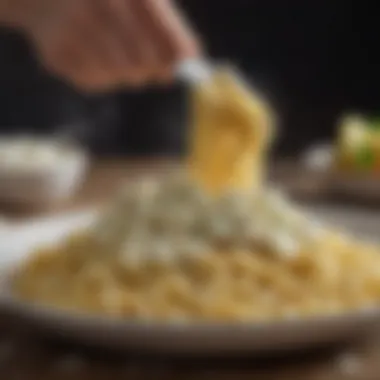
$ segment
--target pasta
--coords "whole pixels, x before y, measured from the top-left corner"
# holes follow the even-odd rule
[[[194,319],[232,321],[284,318],[340,312],[361,307],[374,306],[380,298],[379,253],[371,247],[354,247],[344,242],[336,242],[331,238],[325,243],[331,250],[319,256],[306,251],[291,259],[279,261],[276,257],[260,252],[239,251],[229,252],[210,252],[200,258],[185,260],[178,265],[168,265],[155,263],[139,268],[124,267],[96,255],[96,246],[93,251],[88,250],[88,241],[79,239],[70,242],[59,250],[39,252],[37,256],[23,271],[16,284],[17,292],[26,299],[66,308],[142,319],[182,321]]]
[[[250,94],[242,82],[237,80],[236,76],[232,76],[229,71],[222,70],[215,74],[213,81],[197,88],[194,95],[195,132],[193,138],[189,160],[190,170],[194,173],[195,179],[203,184],[205,188],[215,192],[220,191],[227,187],[248,189],[261,183],[262,167],[265,150],[272,135],[272,116],[266,104],[255,94]]]
[[[216,72],[212,81],[197,89],[195,95],[195,124],[190,153],[183,172],[165,180],[144,181],[124,189],[91,228],[72,237],[59,246],[37,251],[19,272],[13,284],[15,292],[24,299],[61,308],[137,319],[182,322],[199,320],[220,321],[246,321],[290,318],[342,312],[376,305],[380,299],[380,256],[377,247],[358,242],[329,228],[317,225],[280,194],[267,186],[264,180],[266,152],[273,135],[273,119],[267,105],[255,94],[251,93],[228,71]]]

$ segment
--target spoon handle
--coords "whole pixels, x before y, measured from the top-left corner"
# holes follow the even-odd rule
[[[176,75],[179,79],[192,84],[193,83],[195,84],[208,79],[211,75],[213,70],[211,65],[207,61],[203,59],[190,59],[181,62],[178,66],[176,70]]]

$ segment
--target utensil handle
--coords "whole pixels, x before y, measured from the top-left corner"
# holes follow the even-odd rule
[[[212,67],[206,60],[197,58],[199,59],[191,59],[180,62],[176,70],[176,77],[179,79],[189,83],[198,83],[202,81],[206,80],[211,76],[212,72]]]

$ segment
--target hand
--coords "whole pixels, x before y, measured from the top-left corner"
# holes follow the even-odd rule
[[[180,12],[170,0],[28,0],[29,8],[28,17],[24,17],[23,24],[24,29],[33,42],[42,61],[49,70],[80,88],[89,91],[102,90],[125,85],[140,85],[152,81],[160,82],[170,80],[177,61],[197,55],[199,48],[195,37]]]

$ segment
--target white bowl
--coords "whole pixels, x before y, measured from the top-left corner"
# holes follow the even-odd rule
[[[379,201],[380,197],[380,176],[375,174],[359,173],[357,172],[345,173],[334,167],[334,149],[332,144],[319,144],[308,149],[303,156],[301,160],[302,166],[315,175],[316,174],[324,175],[326,187],[332,194],[337,195],[347,196],[351,198],[356,198],[371,201]]]
[[[5,203],[28,205],[41,205],[54,203],[69,198],[83,182],[88,164],[88,159],[87,155],[82,149],[74,147],[70,147],[65,149],[65,155],[57,159],[49,160],[40,165],[21,165],[17,167],[0,162],[0,202]]]

